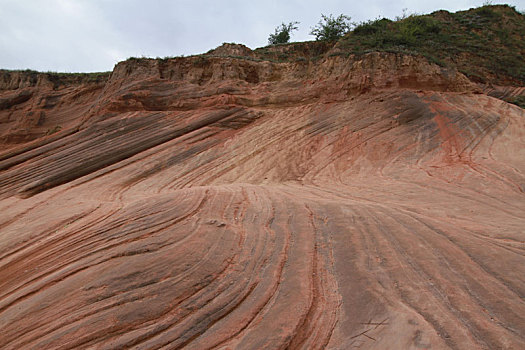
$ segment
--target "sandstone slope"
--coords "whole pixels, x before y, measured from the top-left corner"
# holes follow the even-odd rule
[[[488,95],[495,91],[524,91],[516,87],[480,87],[457,71],[440,67],[418,56],[382,53],[282,63],[212,55],[164,60],[131,60],[118,64],[107,80],[54,82],[43,76],[30,79],[22,73],[4,73],[0,82],[0,135],[3,148],[0,160],[0,349],[154,348],[221,349],[525,349],[525,110]]]

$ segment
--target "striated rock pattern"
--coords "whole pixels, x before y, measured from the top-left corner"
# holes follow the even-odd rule
[[[492,90],[478,86],[456,71],[444,69],[417,57],[374,53],[361,57],[327,57],[317,62],[276,63],[211,55],[167,60],[132,60],[118,64],[106,82],[75,81],[60,85],[5,74],[0,82],[0,270],[0,349],[326,349],[525,349],[525,110],[486,94]],[[522,91],[499,86],[497,91]]]

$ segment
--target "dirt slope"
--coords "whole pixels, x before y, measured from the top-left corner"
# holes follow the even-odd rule
[[[362,56],[331,56],[318,61],[281,63],[211,56],[158,60],[132,60],[118,64],[107,81],[78,81],[52,85],[45,76],[29,81],[19,73],[6,74],[0,83],[0,132],[3,148],[0,157],[0,349],[158,348],[217,349],[525,349],[525,110],[486,94],[506,90],[505,86],[484,90],[456,71],[434,65],[421,58],[399,54],[373,53]]]

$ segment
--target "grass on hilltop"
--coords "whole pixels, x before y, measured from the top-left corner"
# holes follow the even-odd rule
[[[338,45],[343,52],[358,54],[373,51],[385,51],[421,54],[431,61],[444,66],[454,66],[473,80],[479,82],[489,81],[525,83],[525,15],[508,5],[487,5],[478,8],[452,13],[441,10],[428,15],[410,15],[394,21],[387,19],[380,19],[359,24],[352,31],[339,41]]]

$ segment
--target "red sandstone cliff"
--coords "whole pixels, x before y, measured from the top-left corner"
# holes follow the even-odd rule
[[[119,63],[111,74],[99,79],[52,79],[45,75],[4,72],[0,78],[0,235],[0,348],[115,348],[264,349],[268,348],[341,349],[519,349],[525,347],[525,152],[525,110],[488,95],[521,94],[524,88],[478,86],[456,70],[442,68],[416,56],[381,53],[344,57],[327,55],[319,61],[278,63],[254,59],[247,50],[235,51],[248,58],[228,58],[228,49],[202,56],[164,60],[131,60]]]

